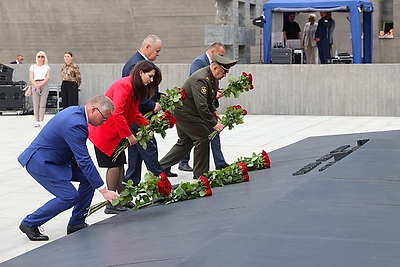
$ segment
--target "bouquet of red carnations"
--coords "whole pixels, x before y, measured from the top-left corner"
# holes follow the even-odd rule
[[[158,101],[158,102],[161,106],[163,111],[166,112],[167,110],[171,112],[173,114],[175,109],[178,107],[183,105],[183,102],[186,98],[186,93],[184,88],[182,88],[174,87],[174,88],[166,90],[166,95],[161,95],[161,96]],[[150,111],[144,115],[145,118],[149,118],[153,113],[153,111]]]
[[[225,88],[221,89],[225,97],[229,97],[232,95],[236,98],[238,98],[241,93],[249,91],[253,89],[254,88],[253,83],[253,79],[252,74],[247,74],[246,72],[242,72],[241,77],[240,75],[237,79],[231,75],[228,81],[228,86]]]
[[[245,163],[241,162],[242,163],[238,163],[232,164],[225,168],[220,170],[213,171],[208,173],[208,178],[212,187],[216,187],[223,186],[229,184],[237,183],[246,182],[250,180],[247,167]]]
[[[176,123],[176,119],[168,109],[164,114],[152,116],[150,119],[150,125],[141,125],[138,130],[136,137],[138,139],[138,143],[145,149],[147,149],[147,143],[151,142],[154,136],[154,133],[159,133],[164,139],[166,135],[166,130],[173,127]],[[119,146],[118,146],[116,150],[112,156],[112,161],[115,162],[120,154],[127,148],[130,146],[129,141],[125,138]]]
[[[224,127],[228,127],[229,130],[233,129],[234,125],[237,124],[244,124],[243,117],[247,114],[247,110],[243,109],[240,105],[234,105],[236,106],[232,106],[228,107],[223,117],[220,121],[220,123],[224,125]],[[209,140],[213,140],[218,133],[216,130],[209,135]]]
[[[235,163],[245,163],[249,171],[265,169],[266,168],[270,168],[271,164],[270,159],[268,153],[263,150],[262,151],[262,152],[257,154],[253,152],[252,156],[250,157],[241,157],[236,160]]]
[[[173,89],[167,89],[167,95],[161,96],[159,102],[162,107],[164,114],[159,114],[151,117],[149,125],[141,125],[138,130],[136,137],[138,139],[138,143],[145,149],[147,149],[147,143],[151,141],[154,137],[154,133],[159,133],[164,139],[166,135],[166,130],[173,127],[176,123],[176,119],[173,115],[174,110],[178,107],[183,105],[183,101],[186,97],[185,89],[183,88],[174,87]],[[128,139],[124,139],[118,147],[112,156],[112,161],[115,162],[118,157],[124,150],[130,146]],[[150,111],[143,116],[147,118],[150,117],[153,111]]]
[[[211,186],[209,181],[205,176],[201,176],[199,179],[193,182],[181,182],[178,187],[172,190],[168,201],[164,204],[168,204],[174,202],[186,200],[193,199],[206,196],[210,196],[212,195],[212,191]]]
[[[155,176],[153,173],[149,172],[145,174],[144,181],[137,186],[133,186],[133,181],[129,180],[125,185],[125,189],[120,193],[120,197],[112,201],[111,204],[115,206],[119,204],[124,205],[129,202],[133,201],[135,205],[135,210],[139,209],[139,208],[153,204],[155,200],[161,199],[165,198],[169,196],[172,188],[172,186],[165,173],[161,173],[160,176]],[[90,215],[104,207],[110,203],[110,202],[106,200],[89,207],[86,216],[90,216]]]

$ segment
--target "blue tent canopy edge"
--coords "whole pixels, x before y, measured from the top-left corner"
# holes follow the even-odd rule
[[[263,38],[264,44],[264,63],[270,64],[271,60],[271,47],[272,25],[272,12],[304,12],[327,11],[345,11],[350,13],[352,40],[352,44],[353,62],[357,64],[366,63],[372,63],[373,39],[373,30],[372,19],[373,7],[371,1],[361,0],[270,0],[264,4],[264,9],[263,7],[265,21],[264,28],[264,34]],[[360,23],[362,14],[363,24]]]

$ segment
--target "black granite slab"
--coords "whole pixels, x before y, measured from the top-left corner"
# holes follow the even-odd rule
[[[400,184],[398,163],[400,159],[400,131],[386,132],[317,137],[309,138],[270,153],[272,168],[250,173],[250,182],[213,188],[213,196],[165,205],[159,204],[136,211],[129,211],[100,222],[80,231],[50,243],[0,264],[2,266],[213,266],[356,266],[400,266],[400,226]],[[357,139],[370,138],[369,142],[323,171],[315,169],[303,175],[293,176],[293,172],[341,145],[357,146]]]

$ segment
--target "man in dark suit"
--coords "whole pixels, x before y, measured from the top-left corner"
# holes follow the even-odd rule
[[[144,149],[139,143],[128,147],[128,168],[125,177],[125,181],[132,180],[135,185],[139,185],[141,178],[142,162],[144,161],[148,170],[152,172],[153,174],[158,176],[164,171],[158,160],[158,152],[156,139],[154,138],[147,145],[147,149]],[[155,61],[160,54],[162,46],[162,42],[159,37],[152,35],[148,35],[144,40],[141,47],[127,62],[123,68],[122,77],[125,77],[129,75],[132,68],[139,62],[143,60]],[[153,96],[140,103],[139,110],[143,115],[151,111],[155,114],[162,109],[161,105],[157,102],[160,96],[157,86]],[[135,122],[131,127],[132,133],[136,135],[139,127]],[[166,172],[168,176],[172,177],[170,172]]]
[[[22,64],[22,62],[24,59],[22,55],[20,54],[18,54],[15,61],[9,63],[12,64]]]
[[[320,12],[321,17],[319,21],[318,20],[318,25],[315,34],[315,39],[317,43],[319,56],[321,64],[330,64],[332,56],[331,53],[331,48],[333,41],[333,32],[335,28],[335,22],[331,16],[331,12]]]
[[[34,212],[26,216],[22,221],[19,228],[31,241],[47,241],[49,237],[40,233],[37,227],[42,225],[60,213],[74,206],[67,228],[67,235],[89,226],[85,222],[85,214],[92,201],[95,189],[99,190],[105,199],[111,201],[119,197],[117,193],[107,189],[89,154],[86,144],[88,136],[88,124],[98,126],[104,123],[114,111],[114,105],[108,97],[101,95],[93,98],[84,106],[72,106],[60,112],[52,119],[48,123],[33,141],[17,159],[34,179],[55,197]],[[77,191],[71,181],[79,182],[79,187]]]
[[[182,87],[186,89],[186,98],[183,102],[183,106],[177,107],[174,113],[177,120],[176,126],[179,140],[171,149],[160,161],[163,168],[167,169],[181,160],[183,156],[190,152],[194,145],[194,155],[193,178],[197,180],[200,176],[209,171],[209,141],[208,137],[211,128],[219,132],[223,130],[224,126],[218,122],[219,116],[213,103],[218,93],[222,96],[218,87],[217,82],[226,76],[230,68],[238,62],[213,53],[214,61],[208,66],[197,71],[186,80]]]
[[[206,52],[195,58],[190,67],[190,76],[198,70],[207,66],[210,65],[213,60],[212,54],[215,53],[221,56],[225,56],[225,46],[219,42],[214,42]],[[218,134],[211,142],[211,148],[213,156],[216,169],[222,169],[230,165],[226,162],[221,150],[220,135]],[[178,169],[184,171],[193,171],[192,167],[188,163],[190,159],[190,151],[179,163]],[[218,99],[214,99],[214,105],[217,109],[219,106]],[[211,128],[210,131],[212,132],[215,130]]]

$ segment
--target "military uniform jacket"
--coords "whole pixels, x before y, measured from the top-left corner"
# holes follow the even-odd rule
[[[217,80],[213,76],[209,65],[196,71],[196,72],[186,80],[182,87],[186,90],[186,98],[183,102],[183,106],[179,107],[175,110],[174,116],[179,120],[189,122],[204,122],[209,129],[213,127],[218,123],[213,114],[216,110],[213,104],[217,91]]]

